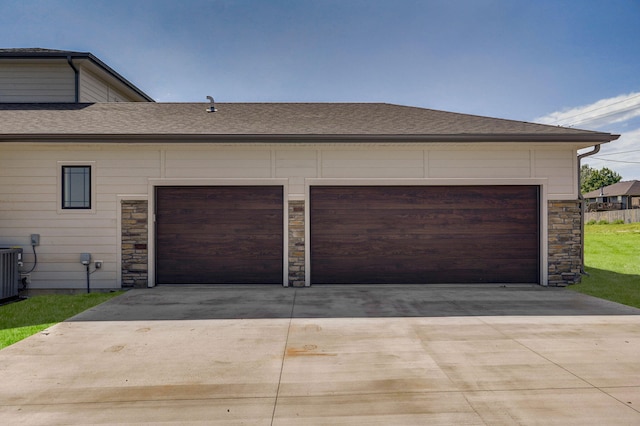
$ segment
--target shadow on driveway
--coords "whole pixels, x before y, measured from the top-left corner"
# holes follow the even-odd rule
[[[78,315],[67,321],[114,321],[289,318],[365,318],[390,317],[515,316],[635,315],[640,315],[639,309],[585,295],[563,288],[547,288],[536,285],[425,285],[318,285],[306,288],[287,288],[271,285],[239,285],[229,286],[183,285],[178,286],[162,286],[146,289],[135,289]]]

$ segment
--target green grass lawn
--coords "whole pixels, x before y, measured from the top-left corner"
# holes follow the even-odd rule
[[[97,293],[70,295],[44,295],[32,297],[25,300],[0,306],[0,349],[10,345],[31,335],[39,332],[54,324],[58,323],[101,303],[123,293],[124,292],[113,292],[109,293]]]
[[[585,269],[589,276],[583,277],[582,283],[568,287],[576,291],[631,306],[640,308],[640,223],[627,224],[585,225]]]

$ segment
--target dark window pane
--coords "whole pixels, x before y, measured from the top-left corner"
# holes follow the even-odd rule
[[[91,166],[63,166],[62,181],[62,209],[91,209]]]

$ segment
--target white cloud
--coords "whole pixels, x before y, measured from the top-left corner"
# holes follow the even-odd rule
[[[553,112],[544,116],[534,119],[534,121],[545,124],[556,125],[567,127],[592,128],[593,129],[627,121],[640,116],[640,92],[632,92],[632,93],[620,95],[612,98],[602,99],[591,104],[567,109],[561,111]]]
[[[598,129],[602,131],[621,134],[620,139],[601,145],[601,151],[597,154],[586,158],[581,162],[594,168],[599,169],[606,167],[620,174],[624,180],[640,180],[640,130],[639,126],[640,108],[640,91],[599,100],[591,104],[567,109],[551,113],[533,120],[539,123],[586,129]],[[579,151],[581,153],[588,152],[591,148]]]
[[[630,180],[640,180],[640,129],[636,129],[622,134],[618,140],[602,145],[599,153],[591,157],[586,157],[582,163],[594,168],[599,169],[606,167],[619,173],[625,181]]]

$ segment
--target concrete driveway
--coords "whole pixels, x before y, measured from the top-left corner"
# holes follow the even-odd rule
[[[592,298],[564,289],[547,289],[536,286],[318,286],[310,288],[286,288],[271,286],[186,286],[135,290],[0,351],[0,417],[2,424],[139,424],[144,423],[246,425],[499,425],[503,424],[624,425],[640,424],[640,310]]]

